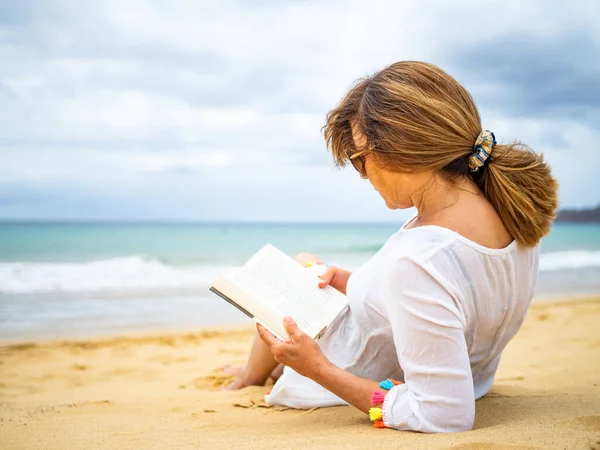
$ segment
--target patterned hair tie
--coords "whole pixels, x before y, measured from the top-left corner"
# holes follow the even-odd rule
[[[488,130],[484,130],[479,135],[474,145],[474,153],[469,158],[469,168],[470,172],[476,172],[489,163],[489,159],[496,142],[494,133]]]

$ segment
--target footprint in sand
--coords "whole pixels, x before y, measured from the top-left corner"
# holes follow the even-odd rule
[[[227,385],[233,382],[237,377],[234,375],[223,372],[219,370],[212,374],[207,376],[195,378],[190,384],[197,389],[202,390],[213,390]]]
[[[575,425],[580,427],[582,426],[592,431],[600,431],[600,415],[590,415],[588,416],[581,416],[577,417],[572,421],[572,425]]]

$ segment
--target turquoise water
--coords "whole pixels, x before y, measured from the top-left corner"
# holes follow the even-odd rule
[[[326,254],[371,254],[379,249],[386,239],[401,226],[392,224],[205,224],[0,224],[0,262],[80,262],[135,255],[143,255],[149,258],[155,258],[167,264],[181,265],[203,263],[241,263],[266,242],[270,242],[288,253],[311,251]],[[556,224],[549,235],[543,240],[542,251],[546,253],[578,250],[587,251],[600,251],[600,224]]]
[[[0,224],[0,261],[78,262],[135,255],[141,255],[159,260],[167,264],[184,265],[203,263],[242,263],[267,241],[289,253],[310,250],[327,254],[372,253],[382,245],[386,238],[398,229],[398,225],[316,225],[230,224],[207,225],[139,224]]]
[[[214,278],[225,268],[241,264],[265,243],[270,242],[289,254],[307,251],[317,254],[329,263],[353,269],[357,267],[379,249],[386,239],[399,228],[400,224],[300,224],[294,225],[250,224],[68,224],[0,223],[0,339],[22,340],[31,338],[84,336],[108,333],[126,333],[134,330],[191,328],[226,322],[237,322],[243,319],[230,307],[209,294],[207,290]],[[543,242],[537,295],[541,297],[600,292],[600,225],[584,224],[557,224]]]

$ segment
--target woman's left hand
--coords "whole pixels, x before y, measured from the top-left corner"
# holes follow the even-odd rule
[[[261,338],[268,346],[276,361],[290,367],[300,374],[309,378],[315,380],[324,367],[331,363],[327,359],[314,339],[302,332],[294,320],[289,317],[285,317],[283,323],[290,339],[286,342],[282,341],[261,325],[257,324],[258,333]]]

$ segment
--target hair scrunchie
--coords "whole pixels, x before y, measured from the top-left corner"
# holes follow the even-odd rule
[[[493,148],[496,144],[495,136],[494,133],[488,130],[485,130],[480,133],[475,142],[474,147],[474,153],[469,158],[468,163],[470,172],[476,172],[488,164]]]

